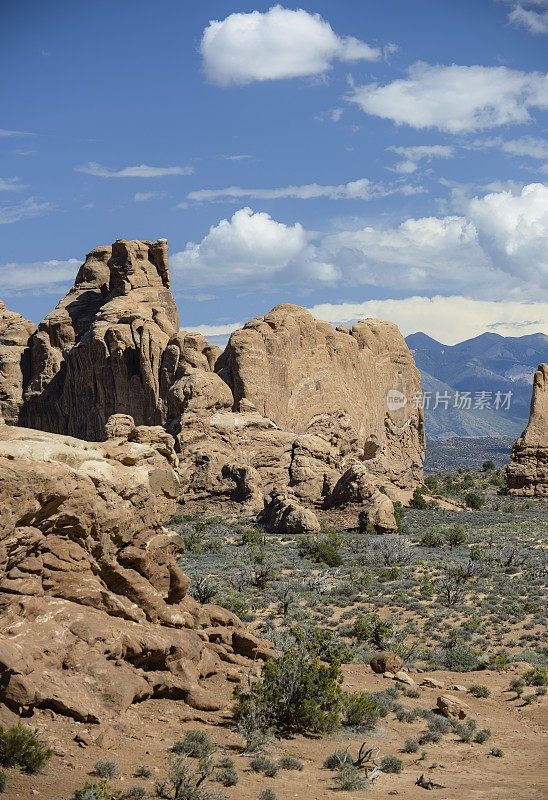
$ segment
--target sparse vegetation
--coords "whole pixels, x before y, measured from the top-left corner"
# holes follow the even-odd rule
[[[94,765],[93,770],[94,774],[101,778],[109,780],[113,779],[119,776],[119,768],[117,762],[113,760],[106,759],[102,760],[98,760]]]
[[[15,767],[30,774],[41,772],[52,755],[51,749],[41,740],[36,732],[17,722],[15,725],[6,730],[0,726],[0,766],[7,767]]]

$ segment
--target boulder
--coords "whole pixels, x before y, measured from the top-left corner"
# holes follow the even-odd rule
[[[426,678],[420,681],[420,687],[439,689],[444,689],[444,683],[436,679],[430,678]]]
[[[452,717],[458,719],[465,719],[470,709],[470,707],[465,702],[451,695],[447,694],[439,696],[437,697],[436,704],[442,715],[446,717]]]
[[[511,459],[506,472],[507,484],[510,494],[530,496],[548,496],[548,363],[542,363],[538,368],[534,376],[530,415],[527,426],[512,448]]]
[[[389,651],[383,651],[372,658],[370,662],[371,669],[378,674],[389,672],[395,674],[401,670],[404,665],[404,662],[402,658],[396,654]]]
[[[264,508],[257,518],[258,524],[264,526],[268,532],[287,535],[318,533],[321,529],[319,521],[314,513],[284,494],[276,492],[264,499]]]
[[[412,677],[407,673],[402,670],[398,670],[394,675],[394,679],[398,682],[403,683],[410,686],[416,686],[416,683]]]

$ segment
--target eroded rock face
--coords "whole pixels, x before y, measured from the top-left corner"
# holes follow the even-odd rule
[[[510,463],[507,469],[507,483],[510,493],[518,495],[541,496],[548,496],[548,362],[539,365],[534,377],[530,416],[528,424],[523,433],[513,446]]]
[[[330,431],[330,438],[344,438],[346,447],[362,460],[367,461],[369,470],[403,486],[421,478],[424,450],[422,411],[413,407],[412,399],[420,390],[419,375],[407,346],[395,325],[377,320],[367,320],[357,323],[351,330],[335,329],[298,306],[279,305],[264,317],[252,320],[231,335],[227,348],[217,361],[216,370],[231,388],[236,409],[243,403],[252,403],[260,414],[273,420],[279,428],[296,434],[311,433],[310,426]],[[406,404],[394,409],[388,408],[387,397],[390,390],[397,390],[408,399]],[[335,433],[341,414],[345,416],[346,430]]]
[[[27,426],[89,440],[102,440],[107,419],[114,414],[128,414],[139,424],[161,424],[165,418],[165,403],[160,391],[163,355],[172,337],[178,333],[178,312],[170,290],[166,240],[152,242],[119,240],[111,246],[99,247],[89,253],[76,278],[74,286],[53,312],[46,317],[31,340],[30,376],[26,386],[21,421]]]
[[[263,511],[258,516],[258,521],[268,532],[286,535],[303,534],[312,534],[320,532],[320,523],[314,512],[302,506],[292,498],[282,493],[275,492],[265,498]]]
[[[29,340],[36,329],[35,325],[18,314],[7,309],[4,303],[0,300],[0,417],[8,424],[17,424],[22,403],[24,382],[29,370],[30,359]]]
[[[34,706],[49,708],[82,721],[97,722],[124,712],[131,704],[153,696],[181,699],[194,708],[219,708],[216,693],[208,690],[208,680],[223,678],[227,664],[246,664],[239,654],[253,646],[235,615],[215,606],[202,606],[186,593],[190,583],[177,564],[177,537],[162,529],[161,521],[167,510],[166,484],[158,478],[170,472],[174,485],[178,480],[162,437],[135,435],[132,440],[110,440],[103,445],[28,429],[0,425],[0,441],[0,703],[17,712],[31,711]],[[255,657],[263,658],[272,652],[265,643],[255,640]]]

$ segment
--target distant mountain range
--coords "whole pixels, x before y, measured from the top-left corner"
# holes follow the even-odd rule
[[[506,337],[493,333],[487,333],[451,346],[443,344],[421,332],[407,336],[406,341],[413,354],[422,377],[422,387],[425,398],[425,420],[427,436],[432,439],[459,437],[517,437],[524,428],[529,416],[533,374],[538,364],[548,360],[548,336],[541,333],[516,337]]]

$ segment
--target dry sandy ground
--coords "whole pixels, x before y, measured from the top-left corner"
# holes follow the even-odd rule
[[[522,663],[502,672],[458,673],[434,672],[427,675],[444,682],[446,693],[453,684],[468,686],[478,682],[488,686],[492,693],[486,700],[451,691],[468,704],[479,728],[491,728],[492,738],[484,744],[460,744],[452,733],[437,744],[426,744],[426,759],[419,761],[420,751],[414,755],[402,753],[401,748],[405,738],[418,736],[425,728],[424,720],[419,719],[410,724],[397,722],[391,714],[382,721],[376,731],[364,737],[343,732],[319,739],[299,737],[272,743],[270,758],[292,753],[304,762],[303,772],[279,771],[275,778],[267,778],[249,771],[248,759],[240,754],[242,739],[230,729],[230,714],[203,714],[198,722],[191,717],[196,714],[182,703],[168,700],[152,700],[132,707],[125,716],[109,725],[87,726],[45,711],[38,712],[28,723],[36,726],[56,750],[43,775],[27,776],[8,770],[9,785],[3,797],[13,800],[34,796],[39,800],[69,800],[74,790],[89,780],[93,765],[100,758],[116,759],[122,776],[112,783],[121,790],[140,784],[153,796],[153,783],[164,773],[167,749],[189,729],[206,728],[218,744],[220,755],[228,755],[235,760],[240,779],[236,787],[226,789],[217,784],[211,784],[211,789],[220,790],[231,800],[255,800],[262,789],[271,788],[280,800],[320,800],[331,797],[336,800],[397,796],[401,800],[429,797],[441,800],[545,800],[548,796],[548,772],[545,759],[548,722],[548,697],[541,697],[528,706],[513,698],[515,694],[505,692],[512,677],[525,671],[526,665]],[[323,760],[335,749],[349,746],[355,751],[364,738],[380,750],[380,756],[397,755],[405,763],[401,775],[384,774],[366,791],[343,792],[335,790],[332,772],[322,767]],[[367,665],[349,665],[344,668],[346,689],[353,691],[379,691],[391,685],[391,681],[373,674]],[[420,688],[420,699],[401,698],[402,705],[434,708],[440,689]],[[414,784],[421,772],[443,787],[429,793]],[[135,767],[146,763],[154,772],[150,781],[133,778]],[[499,758],[488,755],[492,747],[501,747],[505,756]],[[89,746],[82,747],[73,740],[79,734],[89,740]],[[226,684],[218,684],[229,703],[230,689]],[[412,673],[417,681],[424,677]]]

